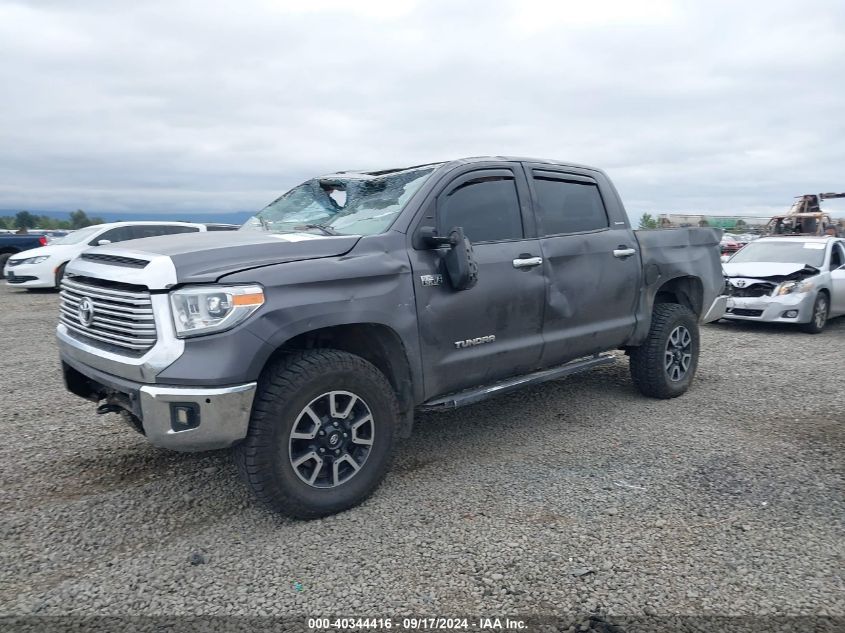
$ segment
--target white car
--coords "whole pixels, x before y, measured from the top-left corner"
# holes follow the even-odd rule
[[[726,282],[727,306],[723,319],[788,323],[796,324],[809,333],[820,333],[830,318],[845,315],[845,239],[823,236],[773,236],[755,240],[736,253],[723,266]]]
[[[5,278],[8,284],[24,288],[58,288],[62,279],[66,264],[90,247],[135,239],[180,233],[203,232],[207,230],[205,225],[185,222],[147,221],[145,222],[120,222],[101,224],[77,230],[44,246],[14,254],[6,263],[4,271]]]

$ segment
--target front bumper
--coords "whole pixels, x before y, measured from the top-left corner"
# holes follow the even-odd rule
[[[231,447],[246,436],[257,383],[253,382],[239,385],[210,388],[201,388],[143,384],[117,377],[81,364],[62,354],[62,367],[66,386],[72,393],[94,401],[105,400],[107,404],[130,412],[140,420],[143,432],[151,444],[173,450],[191,452]]]
[[[752,297],[729,297],[726,311],[723,318],[727,319],[738,320],[791,323],[806,323],[811,320],[816,293],[799,293],[776,296]],[[785,316],[786,313],[794,313],[794,316]]]
[[[7,283],[17,287],[40,288],[51,288],[55,286],[55,273],[52,264],[48,261],[37,264],[20,264],[13,266],[6,265],[4,269],[4,276]]]

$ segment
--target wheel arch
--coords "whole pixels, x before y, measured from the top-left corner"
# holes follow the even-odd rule
[[[265,361],[262,371],[281,357],[292,352],[311,349],[335,349],[357,355],[372,364],[384,374],[396,393],[400,408],[400,437],[408,437],[412,431],[415,399],[413,374],[410,360],[401,337],[393,328],[379,323],[363,322],[334,325],[310,330],[298,334],[288,339],[276,348]]]
[[[652,305],[663,303],[674,303],[683,305],[692,311],[699,318],[704,308],[703,301],[704,289],[700,278],[693,276],[679,276],[666,281],[656,289]]]
[[[662,280],[657,276],[653,281],[646,277],[647,284],[640,297],[637,314],[637,324],[634,332],[630,339],[622,349],[627,349],[640,345],[648,335],[655,306],[662,304],[677,304],[686,307],[699,319],[708,306],[704,305],[704,285],[698,276],[679,274],[668,279]]]

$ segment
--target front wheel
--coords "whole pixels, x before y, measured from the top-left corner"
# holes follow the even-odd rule
[[[56,271],[55,278],[55,287],[57,290],[61,290],[61,283],[63,279],[65,274],[65,270],[67,262],[58,267]]]
[[[822,332],[827,322],[829,313],[829,304],[827,295],[823,292],[819,292],[814,303],[813,309],[810,322],[801,325],[801,327],[806,333],[817,334]]]
[[[391,385],[376,367],[358,356],[337,350],[322,349],[294,353],[270,365],[265,371],[259,383],[247,437],[235,449],[235,460],[241,475],[258,498],[273,510],[295,518],[311,519],[336,513],[361,503],[377,488],[387,471],[392,453],[398,418],[398,404]]]
[[[4,272],[5,266],[7,262],[11,255],[10,253],[4,253],[0,255],[0,280],[6,277]]]
[[[699,337],[698,322],[694,313],[684,306],[670,303],[661,303],[654,306],[649,334],[644,342],[639,346],[630,350],[630,371],[634,383],[641,393],[647,396],[664,399],[680,396],[688,390],[692,382],[697,368],[699,352]]]

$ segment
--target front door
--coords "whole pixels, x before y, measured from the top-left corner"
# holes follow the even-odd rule
[[[472,243],[478,267],[478,282],[472,289],[457,291],[451,288],[443,264],[446,248],[419,248],[411,250],[411,254],[422,354],[424,360],[426,397],[430,398],[474,386],[488,384],[505,377],[530,371],[537,367],[542,349],[542,323],[546,283],[542,267],[539,240],[525,237],[524,220],[530,209],[524,177],[518,165],[499,163],[486,168],[466,168],[451,179],[431,201],[427,222],[435,222],[439,233],[444,236],[453,227],[461,226]]]
[[[845,242],[833,243],[831,254],[830,266],[831,284],[831,307],[830,312],[831,316],[845,315]]]

